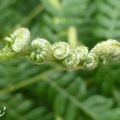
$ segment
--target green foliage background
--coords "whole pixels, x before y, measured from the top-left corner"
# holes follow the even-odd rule
[[[117,61],[105,66],[103,65],[92,71],[87,71],[83,70],[77,71],[69,71],[61,70],[54,65],[36,65],[24,59],[17,60],[12,60],[4,62],[2,60],[0,63],[0,109],[6,106],[6,113],[0,119],[5,120],[120,120],[120,61]],[[29,28],[32,34],[32,40],[36,37],[42,37],[48,40],[52,43],[62,40],[67,42],[68,36],[68,31],[69,27],[73,26],[77,29],[79,42],[91,48],[97,43],[101,41],[110,38],[120,40],[120,0],[0,0],[0,39],[1,43],[4,43],[4,36],[9,35],[16,27],[23,26]]]

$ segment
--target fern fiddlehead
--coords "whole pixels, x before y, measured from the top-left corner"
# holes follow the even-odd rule
[[[21,52],[27,50],[29,46],[30,42],[30,33],[28,29],[26,28],[21,27],[21,28],[18,29],[13,32],[10,36],[11,37],[7,37],[6,40],[7,41],[11,43],[11,48],[12,46],[13,51],[17,52]]]
[[[65,42],[57,42],[52,45],[53,53],[54,57],[59,60],[61,60],[68,56],[68,55],[70,52],[70,46]]]
[[[25,57],[26,56],[29,58],[30,59],[35,63],[40,63],[38,64],[45,63],[56,63],[65,68],[71,70],[84,68],[89,69],[93,69],[97,67],[100,62],[104,63],[103,64],[107,63],[112,60],[117,59],[119,60],[120,58],[120,42],[110,39],[97,44],[94,48],[89,51],[88,52],[88,48],[85,46],[79,45],[75,48],[71,48],[69,44],[66,42],[57,42],[53,44],[50,44],[49,41],[46,40],[41,38],[37,38],[31,42],[30,37],[30,33],[28,29],[26,28],[19,28],[12,33],[9,38],[5,39],[10,43],[9,48],[10,50],[17,55]],[[3,51],[5,52],[1,52],[0,57],[1,60],[4,57],[6,50]],[[11,54],[9,54],[6,58],[11,56]],[[26,51],[28,51],[26,55]]]
[[[111,60],[115,59],[119,59],[120,57],[120,42],[119,42],[115,40],[110,39],[108,40],[106,41],[108,42],[104,41],[102,42],[97,44],[91,51],[92,53],[96,54],[99,58],[100,59],[104,62],[102,63],[106,63],[110,61]]]
[[[95,54],[91,53],[89,53],[86,60],[85,65],[86,68],[89,69],[93,69],[97,67],[98,63],[99,63],[98,58]]]
[[[69,55],[68,54],[68,58],[67,56],[65,60],[64,58],[63,64],[69,69],[72,69],[77,68],[78,63],[79,65],[80,59],[79,54],[74,50],[72,51],[71,51]]]
[[[50,44],[47,40],[39,38],[36,38],[36,39],[32,41],[31,45],[32,51],[30,56],[33,61],[37,63],[40,63],[46,60],[50,54],[51,49],[51,45]]]

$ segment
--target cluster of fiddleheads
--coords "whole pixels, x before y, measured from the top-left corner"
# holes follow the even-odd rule
[[[120,42],[110,39],[97,44],[93,49],[89,51],[88,48],[82,45],[79,45],[74,48],[70,48],[72,47],[66,42],[60,41],[62,42],[57,42],[53,44],[46,40],[41,38],[37,38],[31,41],[30,37],[30,33],[28,29],[26,28],[21,27],[14,31],[10,36],[5,38],[5,39],[7,42],[6,46],[4,49],[4,53],[2,49],[2,51],[0,54],[0,59],[3,57],[6,51],[8,52],[8,51],[13,53],[14,57],[16,56],[28,57],[29,59],[35,63],[39,64],[44,63],[56,63],[63,67],[64,68],[71,70],[84,68],[89,69],[93,69],[97,67],[99,63],[107,63],[112,60],[116,59],[120,59]],[[6,54],[9,55],[4,57],[8,58],[13,57],[11,54]]]

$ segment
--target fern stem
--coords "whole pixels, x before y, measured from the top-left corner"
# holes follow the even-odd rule
[[[13,51],[9,50],[0,50],[0,61],[9,59],[13,59],[16,55],[17,54]]]
[[[1,90],[0,91],[0,96],[3,95],[8,94],[15,91],[28,86],[37,83],[35,82],[39,82],[39,81],[44,79],[44,77],[50,75],[52,73],[58,71],[56,70],[61,70],[58,68],[53,68],[55,69],[51,69],[43,73],[38,75],[31,78],[26,79],[28,80],[23,80],[22,82],[18,83],[15,84]]]
[[[83,111],[87,116],[93,120],[98,120],[96,115],[92,112],[90,111],[92,110],[90,110],[86,107],[79,101],[73,97],[73,96],[69,94],[62,88],[57,85],[54,81],[47,79],[44,80],[47,81],[56,91],[60,91],[58,92],[65,97],[67,97],[65,98],[69,100],[76,105],[78,108],[79,106],[79,109]]]

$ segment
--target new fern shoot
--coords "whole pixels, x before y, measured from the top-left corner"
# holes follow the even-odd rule
[[[0,51],[0,59],[6,59],[15,57],[19,56],[22,57],[26,57],[34,63],[40,64],[47,63],[53,63],[58,64],[62,67],[69,70],[82,69],[87,69],[89,70],[94,69],[101,63],[105,64],[108,63],[113,60],[120,60],[120,42],[116,41],[118,40],[109,39],[98,44],[94,46],[94,48],[89,51],[87,47],[82,45],[76,45],[76,47],[72,48],[68,43],[63,41],[59,42],[56,42],[52,44],[47,40],[42,38],[37,38],[33,40],[31,40],[31,35],[30,31],[26,28],[21,27],[17,29],[8,37],[5,37],[6,42],[6,46]]]

